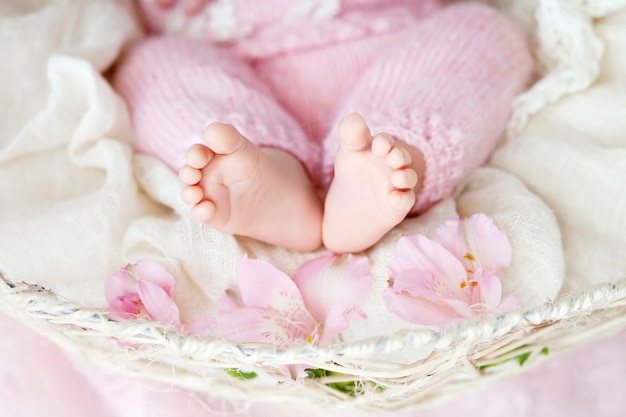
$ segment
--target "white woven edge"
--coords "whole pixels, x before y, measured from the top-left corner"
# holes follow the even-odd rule
[[[336,343],[322,348],[305,343],[286,350],[260,344],[238,344],[214,337],[200,338],[186,336],[167,326],[141,320],[111,321],[105,311],[81,308],[77,304],[61,299],[52,291],[28,284],[12,282],[0,271],[0,310],[20,320],[61,345],[80,353],[91,361],[125,374],[166,382],[178,387],[225,398],[296,403],[307,405],[360,408],[373,410],[406,408],[410,406],[426,406],[508,374],[522,371],[530,365],[618,330],[626,326],[626,280],[598,285],[576,295],[565,295],[530,310],[490,316],[478,321],[464,323],[442,330],[427,328],[398,332],[389,337],[374,338],[353,343]],[[299,363],[341,374],[323,378],[294,381],[287,377],[286,369]],[[328,382],[357,381],[358,395],[349,395],[331,388]],[[257,372],[258,378],[240,381],[224,372],[225,367]],[[415,358],[406,364],[383,359],[398,354],[408,357],[415,351]],[[529,356],[522,367],[516,359],[523,354]],[[550,352],[547,356],[541,353],[545,348]]]
[[[535,9],[536,29],[533,40],[536,44],[536,55],[542,67],[542,77],[529,90],[518,97],[514,104],[514,111],[507,129],[507,137],[513,138],[519,135],[524,129],[531,117],[547,106],[557,101],[564,96],[585,90],[594,82],[600,72],[600,64],[604,49],[604,43],[595,32],[593,17],[605,16],[618,10],[626,5],[626,1],[622,0],[599,1],[581,0],[539,0]]]

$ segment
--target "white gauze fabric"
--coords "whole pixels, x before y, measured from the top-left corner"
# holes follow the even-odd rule
[[[579,291],[592,284],[620,279],[626,276],[626,184],[626,56],[626,11],[617,12],[596,24],[595,31],[604,39],[604,52],[601,63],[601,71],[594,85],[583,92],[564,98],[535,116],[521,135],[508,143],[494,155],[493,164],[516,175],[554,211],[561,228],[567,268],[563,292]]]
[[[124,103],[112,90],[101,73],[113,63],[123,44],[136,34],[136,27],[127,9],[112,1],[5,1],[0,8],[0,55],[4,61],[0,68],[0,102],[3,109],[0,125],[0,268],[13,279],[43,284],[86,304],[102,304],[103,277],[119,267],[122,239],[131,220],[146,213],[153,204],[139,193],[133,176],[129,143],[133,136]]]

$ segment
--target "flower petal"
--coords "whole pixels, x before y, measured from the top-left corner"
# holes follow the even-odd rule
[[[153,319],[163,324],[177,326],[179,329],[181,325],[179,317],[179,311],[176,304],[166,291],[160,286],[151,282],[141,280],[137,282],[137,291],[149,316]]]
[[[491,218],[483,214],[473,214],[470,218],[449,220],[440,226],[434,233],[432,238],[440,243],[460,260],[466,261],[473,261],[487,271],[495,273],[508,266],[511,260],[511,247],[507,236],[496,227]]]
[[[395,292],[403,292],[412,296],[426,296],[437,295],[434,291],[436,286],[435,282],[435,278],[432,272],[418,269],[411,269],[409,270],[399,271],[392,277],[391,282]]]
[[[174,295],[174,288],[175,280],[173,276],[167,272],[163,266],[150,260],[141,260],[130,266],[130,274],[134,276],[136,280],[141,280],[153,283],[162,288],[171,299]]]
[[[306,308],[305,304],[295,283],[285,274],[266,261],[260,260],[254,260],[244,257],[239,264],[237,272],[237,285],[229,290],[218,303],[218,310],[220,314],[216,328],[218,333],[228,338],[243,342],[260,342],[271,343],[281,346],[288,346],[296,341],[311,340],[317,338],[317,330],[319,325]]]
[[[111,311],[121,313],[134,313],[138,306],[133,301],[132,295],[136,293],[132,279],[129,277],[127,269],[123,268],[107,278],[104,290],[107,303]]]
[[[255,342],[262,343],[268,341],[266,335],[263,334],[265,330],[263,314],[263,310],[256,308],[246,308],[245,307],[225,312],[221,312],[217,320],[215,327],[216,334],[229,340],[240,343],[249,342]]]
[[[395,285],[399,288],[422,285],[429,285],[431,290],[443,297],[459,299],[467,299],[467,293],[462,290],[462,286],[466,279],[466,273],[465,269],[459,260],[439,243],[421,235],[401,237],[396,248],[396,256],[389,266],[390,275]],[[405,272],[410,270],[422,271],[413,276]]]
[[[388,310],[392,313],[405,320],[416,324],[425,325],[446,325],[458,321],[458,315],[455,309],[443,302],[435,302],[422,297],[411,296],[401,292],[395,292],[392,287],[388,287],[383,294],[383,300]]]
[[[290,303],[294,302],[303,304],[302,298],[296,284],[292,281],[290,277],[270,263],[266,261],[258,259],[250,259],[245,255],[238,264],[237,273],[237,284],[243,305],[248,307],[265,308],[272,307],[278,309],[284,308],[288,309]]]
[[[384,294],[385,302],[389,311],[404,319],[418,324],[435,325],[444,325],[456,322],[462,318],[470,316],[471,292],[467,285],[467,273],[461,261],[438,242],[421,235],[404,236],[399,240],[396,250],[396,256],[389,266],[391,287]]]
[[[448,219],[436,229],[432,236],[432,240],[437,241],[438,242],[458,259],[463,259],[463,255],[466,253],[465,240],[463,233],[461,224],[464,218]]]
[[[449,298],[440,300],[442,303],[450,307],[454,311],[456,316],[460,319],[461,318],[472,318],[472,311],[471,306],[466,302],[468,301]]]
[[[215,328],[217,334],[230,340],[243,343],[248,342],[267,343],[275,346],[287,348],[297,342],[304,341],[316,333],[317,322],[305,311],[295,315],[272,309],[252,308],[239,308],[219,315]]]
[[[401,272],[415,269],[419,269],[418,265],[418,261],[416,258],[419,249],[417,241],[417,236],[412,236],[402,235],[398,241],[395,250],[395,256],[392,262],[390,263],[389,268],[391,276],[394,277],[401,274]]]
[[[227,289],[223,295],[218,301],[216,305],[217,309],[220,314],[228,312],[244,306],[242,299],[237,286],[232,286]]]
[[[194,336],[203,337],[208,335],[209,331],[216,323],[216,319],[207,315],[204,315],[197,317],[191,326],[183,326],[185,333]]]
[[[300,290],[302,297],[307,308],[319,323],[324,323],[323,333],[318,343],[322,343],[348,328],[350,319],[361,318],[365,315],[360,312],[360,307],[368,296],[371,285],[371,279],[369,263],[367,257],[358,257],[351,255],[339,257],[329,253],[323,256],[307,261],[299,267],[294,276],[294,281]]]
[[[434,232],[432,240],[420,235],[402,237],[398,243],[394,260],[389,266],[391,287],[385,292],[385,301],[389,310],[409,321],[422,324],[444,324],[496,311],[498,310],[502,294],[502,286],[496,273],[510,263],[511,248],[506,235],[498,230],[490,218],[480,213],[468,219],[458,219],[447,221]],[[504,308],[514,305],[514,301],[507,300],[507,304]]]
[[[500,302],[502,294],[502,288],[500,280],[497,276],[491,274],[482,277],[477,280],[477,285],[474,289],[473,298],[473,304],[483,304],[491,308],[497,308]]]
[[[520,300],[517,297],[513,296],[509,296],[503,300],[499,307],[499,311],[504,313],[518,308],[521,306]]]

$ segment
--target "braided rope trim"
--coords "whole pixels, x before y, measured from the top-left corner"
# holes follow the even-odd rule
[[[453,326],[442,330],[429,328],[401,331],[388,337],[374,338],[352,343],[337,343],[322,347],[304,343],[287,349],[261,344],[238,344],[214,337],[198,338],[184,335],[169,327],[141,320],[112,321],[104,310],[82,308],[39,286],[13,282],[0,271],[0,310],[17,318],[62,346],[77,351],[90,360],[120,373],[166,382],[176,387],[236,400],[276,401],[318,406],[351,407],[373,410],[394,410],[417,406],[426,406],[508,374],[519,372],[555,353],[563,352],[626,327],[626,279],[594,286],[576,295],[564,295],[530,310],[511,312]],[[301,364],[327,371],[317,378],[294,381],[288,373]],[[253,372],[257,377],[250,380],[236,379],[224,370],[240,369],[244,372]],[[349,384],[351,391],[337,390],[337,384]]]

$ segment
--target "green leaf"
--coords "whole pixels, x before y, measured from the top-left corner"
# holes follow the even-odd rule
[[[531,352],[529,352],[519,355],[516,357],[520,366],[523,366],[526,361],[527,361],[531,354]]]
[[[354,396],[362,394],[362,390],[364,382],[355,380],[348,380],[350,381],[330,382],[324,385],[347,395]],[[344,374],[339,373],[322,369],[305,369],[308,378],[313,379],[317,379],[325,377],[338,376],[344,376]],[[380,391],[384,391],[386,387],[374,384],[373,382],[365,382],[366,383],[370,384]]]
[[[311,379],[315,379],[324,377],[329,375],[328,371],[327,371],[323,369],[318,369],[306,368],[305,371],[307,375],[307,378]]]
[[[254,372],[246,372],[236,368],[227,368],[223,370],[228,374],[238,379],[244,380],[248,380],[256,378],[258,375]]]
[[[526,352],[516,356],[497,362],[489,364],[478,366],[477,369],[482,372],[486,369],[504,364],[511,361],[517,361],[520,366],[523,366],[531,356],[531,352]],[[549,347],[544,347],[540,352],[540,354],[548,356],[549,352]],[[524,345],[517,348],[506,353],[508,354],[514,352],[521,349],[529,347],[529,345]]]
[[[359,389],[361,384],[354,381],[347,381],[345,382],[329,383],[328,386],[340,392],[353,396],[359,393]]]

